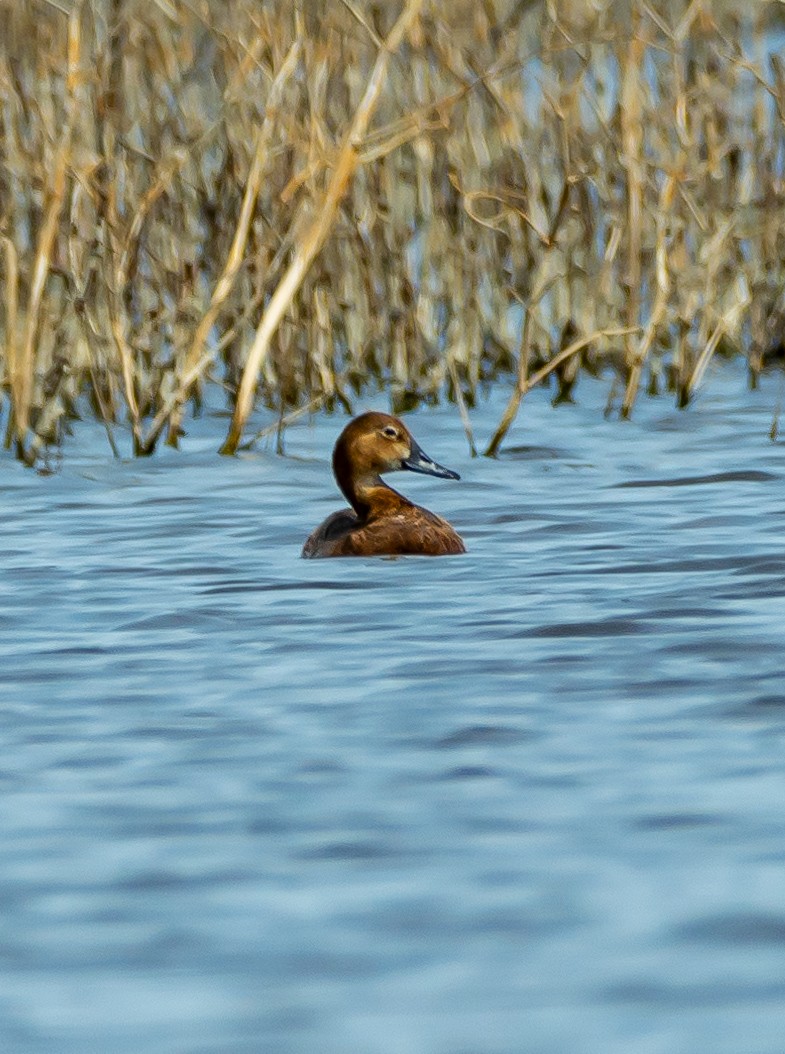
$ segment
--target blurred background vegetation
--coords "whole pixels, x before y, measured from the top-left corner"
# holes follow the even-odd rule
[[[471,407],[490,384],[507,386],[510,403],[485,453],[497,450],[527,391],[546,381],[564,401],[584,369],[608,374],[608,412],[628,417],[641,390],[664,392],[686,407],[715,353],[744,355],[754,384],[761,367],[782,353],[785,252],[785,70],[781,3],[708,0],[392,0],[0,0],[0,380],[5,448],[30,465],[63,439],[74,416],[100,418],[114,453],[150,454],[162,440],[177,445],[191,415],[214,390],[231,421],[215,443],[230,454],[246,441],[254,401],[274,410],[281,420],[318,408],[351,410],[358,395],[384,388],[396,412],[445,398],[456,402],[471,442]]]

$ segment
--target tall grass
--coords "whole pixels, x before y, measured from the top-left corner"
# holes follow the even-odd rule
[[[247,441],[255,399],[286,418],[307,408],[350,408],[358,393],[384,386],[396,411],[445,397],[456,402],[471,443],[471,407],[489,383],[511,386],[509,404],[485,453],[497,451],[528,390],[552,376],[556,398],[568,398],[581,369],[609,371],[609,410],[629,417],[642,388],[670,391],[686,407],[716,352],[745,354],[753,384],[769,347],[781,340],[785,253],[785,66],[766,46],[774,4],[687,0],[396,0],[387,4],[356,0],[38,0],[0,0],[0,365],[6,447],[30,465],[63,436],[71,416],[92,413],[103,421],[114,453],[150,454],[162,440],[175,445],[209,385],[223,390],[232,420],[215,444],[228,454]]]

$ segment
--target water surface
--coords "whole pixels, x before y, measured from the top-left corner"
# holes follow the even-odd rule
[[[451,520],[468,541],[466,558],[302,562],[298,551],[310,528],[341,503],[329,473],[329,450],[343,420],[321,417],[290,429],[285,459],[267,450],[230,460],[215,456],[223,421],[195,422],[183,450],[146,461],[112,462],[100,431],[78,425],[59,473],[43,478],[3,460],[0,592],[0,1047],[4,1052],[426,1054],[695,1054],[782,1054],[785,1031],[785,693],[782,634],[785,611],[785,454],[766,438],[780,380],[748,393],[739,366],[715,369],[695,407],[682,414],[663,399],[640,402],[631,424],[603,420],[607,383],[580,381],[577,406],[550,409],[545,392],[533,392],[498,461],[471,460],[453,408],[410,414],[409,424],[428,454],[462,473],[460,484],[401,474],[395,484]],[[501,398],[476,412],[475,427],[486,437],[499,417]]]

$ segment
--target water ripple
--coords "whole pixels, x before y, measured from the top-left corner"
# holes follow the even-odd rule
[[[403,473],[393,480],[406,494],[449,518],[468,539],[469,553],[457,560],[301,561],[298,551],[311,528],[342,502],[330,476],[329,450],[341,420],[319,415],[286,433],[290,459],[265,450],[236,460],[217,457],[194,421],[187,452],[129,463],[107,458],[104,436],[77,423],[61,473],[46,478],[10,471],[5,482],[0,585],[0,899],[5,907],[0,964],[0,1050],[23,1054],[310,1051],[519,1053],[666,1051],[781,1054],[785,1022],[781,965],[785,936],[782,890],[785,753],[782,636],[785,565],[782,448],[767,440],[776,383],[748,393],[743,373],[718,363],[710,402],[697,401],[686,414],[645,398],[625,426],[602,419],[609,380],[581,379],[580,402],[557,415],[543,390],[531,391],[501,459],[470,459],[454,406],[417,413],[410,422],[426,449],[462,473],[459,485]],[[472,412],[477,435],[491,435],[504,406],[495,396]]]

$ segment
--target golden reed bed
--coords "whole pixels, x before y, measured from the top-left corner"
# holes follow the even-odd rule
[[[396,412],[443,396],[456,402],[472,445],[471,406],[484,384],[509,385],[510,403],[485,453],[497,451],[527,391],[553,373],[562,399],[582,369],[609,371],[609,412],[630,415],[640,388],[669,389],[685,407],[715,352],[744,354],[754,382],[766,351],[780,344],[785,276],[785,69],[776,54],[778,4],[672,0],[450,0],[300,0],[0,0],[0,374],[6,447],[30,465],[61,440],[71,416],[91,412],[104,422],[112,450],[149,455],[161,440],[175,444],[208,385],[223,388],[232,416],[227,434],[215,436],[225,454],[254,439],[247,422],[257,399],[282,418],[320,407],[350,407],[357,393],[384,386]]]

